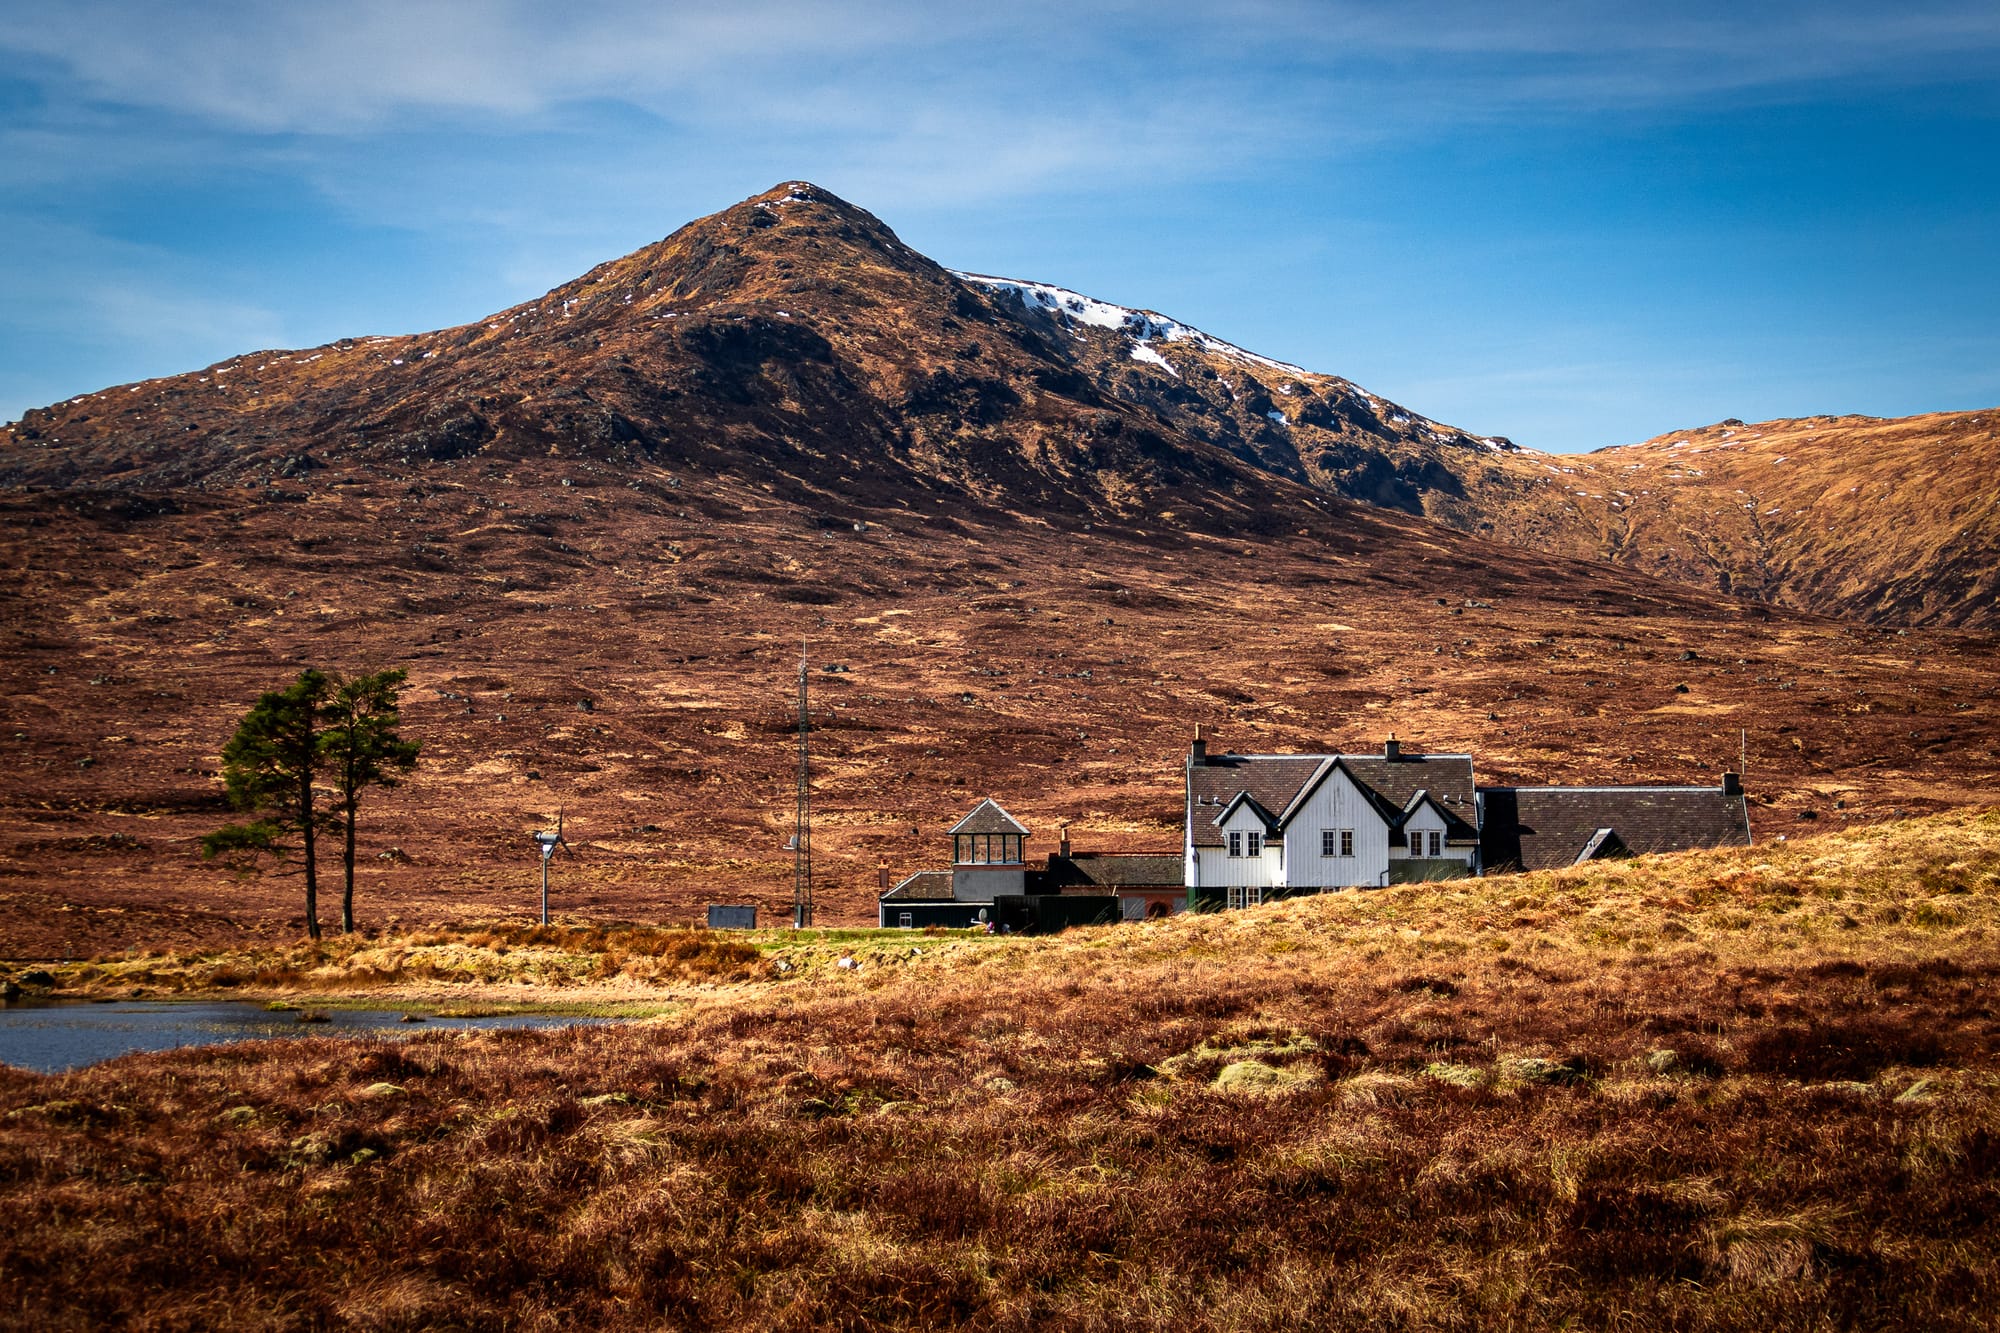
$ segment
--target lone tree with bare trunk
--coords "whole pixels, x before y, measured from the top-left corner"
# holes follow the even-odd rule
[[[326,819],[315,803],[314,777],[321,760],[320,720],[334,682],[323,672],[308,668],[287,689],[261,694],[222,752],[223,776],[232,805],[262,816],[249,824],[232,824],[202,838],[203,855],[269,852],[282,857],[286,850],[279,840],[296,832],[302,839],[306,893],[305,918],[310,939],[321,938],[317,912],[316,835]]]
[[[366,786],[394,787],[415,765],[421,745],[401,739],[398,690],[408,675],[403,669],[390,669],[337,682],[318,712],[327,725],[318,742],[320,760],[335,788],[338,802],[336,819],[343,836],[344,879],[341,912],[343,934],[354,931],[353,905],[358,799]]]

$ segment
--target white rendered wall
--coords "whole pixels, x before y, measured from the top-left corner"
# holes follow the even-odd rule
[[[1476,849],[1470,846],[1452,846],[1442,842],[1446,826],[1442,817],[1427,804],[1409,819],[1391,849],[1391,856],[1398,860],[1409,859],[1406,837],[1410,829],[1424,832],[1425,852],[1421,859],[1456,860],[1462,862],[1470,862]],[[1440,835],[1440,854],[1435,859],[1429,856],[1429,834],[1436,830]]]
[[[1292,886],[1324,888],[1379,885],[1385,882],[1390,851],[1387,826],[1371,804],[1365,800],[1346,772],[1337,768],[1293,815],[1285,834],[1288,881]],[[1354,856],[1322,857],[1320,831],[1351,829],[1354,833]]]
[[[1199,879],[1194,882],[1207,887],[1281,887],[1285,884],[1283,844],[1277,840],[1267,839],[1259,856],[1230,857],[1227,853],[1228,834],[1233,831],[1246,835],[1253,832],[1263,835],[1266,828],[1262,820],[1246,806],[1239,806],[1227,823],[1221,825],[1224,847],[1197,849]]]

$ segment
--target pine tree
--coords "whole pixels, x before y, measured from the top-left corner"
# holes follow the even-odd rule
[[[325,818],[315,803],[314,778],[320,762],[320,717],[334,682],[317,669],[306,669],[287,689],[261,694],[222,753],[223,774],[229,797],[237,808],[261,813],[262,817],[248,824],[229,825],[202,839],[204,857],[235,851],[285,853],[279,839],[296,832],[302,838],[306,892],[306,924],[311,939],[321,938],[317,913],[316,836]]]
[[[368,786],[393,787],[416,763],[420,744],[402,740],[397,731],[400,722],[398,690],[408,675],[403,669],[391,669],[338,682],[319,709],[325,727],[317,743],[320,761],[336,790],[338,824],[343,834],[344,881],[341,913],[343,933],[354,931],[353,905],[358,801],[361,791]]]

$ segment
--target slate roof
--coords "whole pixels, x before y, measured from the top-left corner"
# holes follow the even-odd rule
[[[1190,797],[1194,802],[1194,844],[1203,847],[1222,846],[1222,835],[1215,822],[1238,793],[1245,793],[1266,811],[1286,812],[1313,779],[1337,760],[1388,824],[1397,825],[1418,790],[1429,791],[1446,815],[1448,826],[1455,818],[1463,828],[1452,826],[1453,841],[1473,837],[1474,793],[1473,761],[1469,755],[1404,754],[1393,760],[1381,755],[1326,755],[1280,756],[1219,754],[1210,756],[1189,770]]]
[[[1178,854],[1076,853],[1070,856],[1051,855],[1046,871],[1040,872],[1041,882],[1051,892],[1089,888],[1180,888],[1184,886],[1185,870],[1183,858]]]
[[[1538,870],[1575,864],[1581,859],[1627,854],[1635,855],[1706,847],[1751,845],[1745,796],[1716,787],[1481,787],[1484,808],[1481,844],[1483,867],[1490,873],[1515,869]]]
[[[900,900],[933,901],[949,901],[954,899],[952,871],[931,870],[914,873],[880,896],[879,901]]]
[[[1027,836],[1028,830],[1000,806],[990,798],[984,800],[948,831],[950,835],[973,834],[1015,834]]]

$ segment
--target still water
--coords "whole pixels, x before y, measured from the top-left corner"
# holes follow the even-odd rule
[[[516,1014],[466,1018],[431,1017],[421,1024],[402,1024],[400,1010],[324,1010],[326,1023],[300,1023],[296,1012],[272,1012],[248,1002],[191,1002],[122,1001],[110,1003],[64,1002],[0,1006],[0,1063],[43,1073],[59,1073],[130,1053],[252,1040],[355,1034],[404,1035],[436,1029],[546,1028],[618,1020],[550,1015]]]

